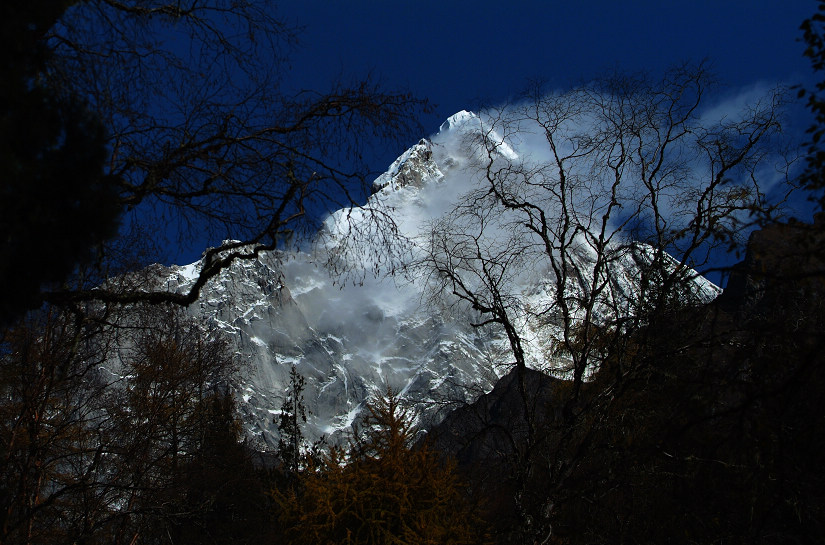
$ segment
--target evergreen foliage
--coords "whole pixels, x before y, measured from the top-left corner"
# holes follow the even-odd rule
[[[365,432],[354,439],[347,451],[333,447],[315,464],[302,473],[295,487],[274,493],[287,544],[465,544],[482,542],[482,534],[451,463],[442,460],[427,448],[412,448],[414,433],[398,395],[391,391],[368,406],[369,417],[365,423]]]
[[[281,407],[281,411],[277,421],[279,431],[278,456],[286,471],[295,472],[301,469],[302,461],[303,433],[301,429],[302,423],[306,422],[307,418],[303,395],[303,391],[305,387],[305,378],[301,376],[293,365],[290,370],[290,379],[287,394]]]
[[[271,531],[273,523],[266,487],[267,475],[254,466],[249,452],[242,441],[242,430],[239,422],[233,397],[227,393],[214,393],[204,402],[204,426],[201,445],[183,468],[182,487],[178,509],[179,514],[168,529],[168,535],[174,544],[244,544],[255,545],[261,543]]]

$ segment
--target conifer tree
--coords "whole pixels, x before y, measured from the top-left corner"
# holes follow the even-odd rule
[[[280,434],[278,448],[279,457],[287,471],[295,472],[299,470],[301,465],[301,454],[300,450],[303,442],[303,434],[300,426],[307,421],[306,410],[304,403],[303,392],[305,385],[305,379],[293,366],[290,371],[289,389],[282,405],[280,415],[277,420],[278,429]]]
[[[296,486],[285,493],[277,491],[274,495],[280,510],[279,516],[289,544],[465,544],[482,542],[478,523],[464,495],[452,463],[442,460],[427,447],[413,447],[414,431],[397,394],[389,390],[387,395],[367,406],[366,432],[353,440],[348,450],[333,447],[322,459],[319,466],[302,474]]]

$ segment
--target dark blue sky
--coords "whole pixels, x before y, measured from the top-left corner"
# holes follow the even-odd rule
[[[356,76],[372,71],[390,88],[403,87],[437,105],[433,118],[421,120],[427,131],[435,131],[442,120],[459,110],[476,108],[481,104],[497,104],[518,93],[530,78],[539,78],[560,89],[609,69],[658,71],[680,61],[697,61],[707,58],[722,82],[735,87],[760,82],[800,83],[810,76],[809,64],[802,54],[799,25],[817,9],[812,0],[721,0],[659,1],[567,0],[493,2],[486,0],[350,1],[306,0],[285,3],[279,8],[281,18],[304,27],[299,48],[292,57],[293,72],[288,79],[295,85],[318,89],[337,75]]]
[[[380,173],[409,146],[436,131],[445,118],[463,109],[476,110],[485,105],[497,106],[517,96],[532,78],[544,81],[548,87],[561,90],[610,70],[659,72],[678,62],[707,60],[730,94],[754,84],[811,84],[812,76],[808,60],[804,58],[799,25],[817,10],[814,0],[624,0],[549,0],[545,1],[433,0],[400,1],[390,0],[291,0],[280,3],[276,16],[288,24],[302,27],[298,45],[289,57],[290,71],[283,76],[286,87],[324,91],[336,79],[352,81],[371,73],[388,90],[405,90],[434,104],[434,113],[421,119],[422,132],[394,149],[379,149],[367,159],[371,171]],[[198,241],[189,248],[171,252],[171,261],[183,263],[197,259],[203,247],[219,241]],[[801,134],[809,123],[806,113],[804,117],[791,129]]]
[[[707,60],[723,85],[719,93],[732,93],[755,84],[812,85],[813,77],[801,39],[800,24],[817,10],[813,0],[654,0],[599,0],[495,1],[481,0],[353,1],[306,0],[283,3],[279,15],[288,22],[303,26],[299,46],[291,58],[293,71],[286,80],[298,88],[321,89],[337,76],[355,77],[370,73],[380,78],[388,89],[401,88],[433,102],[434,114],[421,120],[425,137],[434,132],[445,118],[462,109],[476,109],[484,105],[498,105],[517,96],[532,78],[542,80],[551,88],[563,89],[609,70],[658,72],[678,62]],[[372,169],[382,171],[403,149],[377,152]],[[810,124],[805,109],[796,109],[803,114],[790,129],[800,134]]]

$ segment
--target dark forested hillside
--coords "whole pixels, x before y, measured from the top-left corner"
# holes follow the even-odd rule
[[[526,440],[520,395],[509,375],[488,396],[452,415],[432,432],[434,444],[446,453],[457,456],[465,473],[475,480],[476,489],[491,501],[490,519],[498,525],[500,542],[519,542],[532,533],[556,543],[806,543],[821,540],[825,518],[825,362],[822,333],[825,280],[823,216],[814,224],[789,223],[768,226],[750,237],[746,259],[733,271],[729,291],[708,306],[683,308],[635,335],[631,356],[619,370],[608,359],[570,415],[563,415],[566,382],[532,373],[528,379],[538,430],[532,444]]]

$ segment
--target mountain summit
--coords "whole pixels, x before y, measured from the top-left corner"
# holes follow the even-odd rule
[[[351,428],[370,396],[391,387],[413,403],[421,424],[434,424],[446,411],[491,390],[499,378],[509,371],[511,358],[506,335],[499,327],[473,327],[479,320],[478,312],[447,295],[432,291],[426,270],[419,266],[434,224],[478,186],[475,139],[501,139],[474,113],[462,111],[443,122],[438,133],[408,148],[373,184],[373,194],[364,206],[334,211],[325,221],[313,252],[286,252],[263,254],[254,261],[237,262],[208,283],[189,312],[229,335],[245,365],[234,385],[247,435],[263,450],[278,445],[275,420],[284,397],[293,365],[306,380],[305,400],[309,414],[307,437],[340,436]],[[548,305],[552,275],[547,267],[537,266],[515,277],[511,292],[521,294],[530,306]],[[519,321],[531,367],[551,370],[552,336],[525,317]],[[615,266],[615,290],[631,294],[639,257],[629,255]],[[199,264],[168,268],[164,282],[172,289],[185,289]],[[698,276],[695,291],[700,299],[713,298],[720,290]],[[506,159],[517,159],[518,151],[502,141],[495,148]],[[330,264],[346,276],[334,278],[322,264]]]

